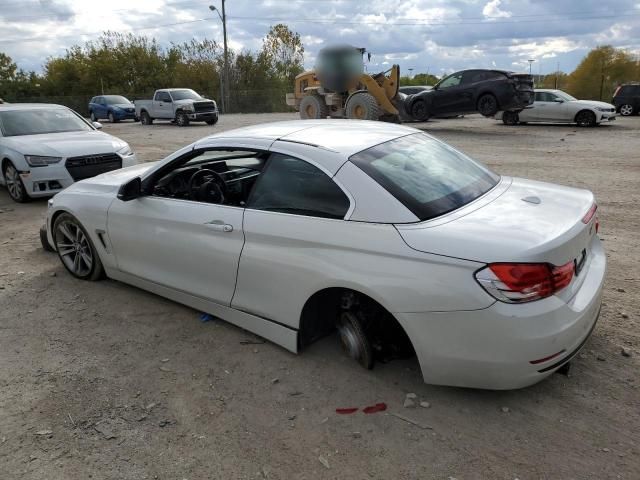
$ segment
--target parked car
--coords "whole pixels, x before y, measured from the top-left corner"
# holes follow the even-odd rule
[[[134,104],[125,97],[118,95],[100,95],[92,98],[88,107],[91,120],[96,121],[100,119],[107,119],[112,123],[118,122],[122,120],[131,119],[138,122],[138,117],[136,116]]]
[[[192,121],[203,121],[210,125],[216,124],[218,120],[218,111],[216,101],[206,99],[191,89],[174,88],[156,90],[153,100],[136,100],[135,105],[136,115],[140,118],[142,125],[148,125],[152,124],[154,119],[173,120],[179,126],[186,126]]]
[[[498,111],[509,110],[520,110],[529,105],[533,102],[533,76],[526,74],[520,74],[499,70],[467,70],[457,72],[442,79],[430,90],[409,96],[406,100],[405,109],[412,118],[418,121],[426,121],[429,117],[468,114],[478,112],[485,116],[494,116]]]
[[[70,109],[60,105],[44,104],[0,104],[0,156],[1,166],[0,184],[5,185],[12,199],[17,202],[24,202],[33,197],[51,196],[77,181],[119,168],[136,164],[136,157],[127,143],[115,137],[99,131],[102,126],[98,123],[89,123],[78,114]]]
[[[418,86],[412,85],[414,86],[400,86],[398,90],[399,92],[404,94],[407,95],[411,95],[423,92],[424,91],[428,91],[433,89],[433,87],[429,86]]]
[[[616,117],[615,107],[609,103],[589,100],[579,100],[560,90],[546,89],[535,89],[535,100],[533,105],[518,112],[513,111],[499,112],[496,116],[496,120],[501,120],[507,125],[525,124],[529,122],[570,123],[575,123],[579,126],[586,127],[596,126],[603,122],[613,121]]]
[[[623,116],[627,116],[640,113],[640,84],[624,84],[617,87],[613,96],[612,102],[615,106],[617,111]]]
[[[94,280],[106,276],[153,292],[221,318],[296,352],[337,328],[345,351],[368,369],[388,343],[411,342],[427,383],[510,390],[538,382],[572,359],[588,339],[598,319],[607,259],[597,234],[598,223],[593,193],[585,190],[498,175],[448,145],[416,129],[390,123],[326,119],[272,123],[244,128],[204,138],[157,162],[102,175],[68,188],[51,199],[46,221],[46,242],[55,247],[65,268],[76,278]]]

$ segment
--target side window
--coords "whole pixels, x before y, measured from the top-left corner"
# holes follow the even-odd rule
[[[458,73],[450,76],[443,80],[439,86],[440,89],[442,89],[454,87],[459,85],[461,81],[462,77],[462,73]]]
[[[479,82],[486,80],[487,76],[487,73],[483,71],[479,71],[471,70],[473,71],[468,71],[464,73],[463,78],[463,84],[469,84]]]
[[[168,92],[157,92],[155,98],[156,101],[166,102],[170,102],[172,101],[170,96]]]
[[[348,198],[332,179],[319,169],[305,161],[282,154],[273,154],[270,159],[265,171],[261,175],[248,201],[247,208],[259,210],[328,218],[343,219],[348,210],[350,203]]]
[[[544,102],[552,102],[553,100],[553,95],[547,92],[536,92],[535,97],[535,101]]]

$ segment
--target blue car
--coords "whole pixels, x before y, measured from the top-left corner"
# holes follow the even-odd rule
[[[138,117],[136,116],[134,104],[125,97],[118,95],[102,95],[91,98],[88,108],[91,120],[96,121],[107,118],[112,123],[127,119],[132,119],[138,122]]]

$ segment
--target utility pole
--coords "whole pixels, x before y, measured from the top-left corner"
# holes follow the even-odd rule
[[[217,13],[223,25],[223,47],[224,51],[223,56],[223,71],[220,79],[221,83],[221,90],[223,109],[224,113],[227,113],[230,95],[229,94],[229,85],[228,50],[226,22],[225,0],[221,0],[222,9],[222,16],[219,10],[214,5],[210,5],[209,9]]]
[[[229,109],[230,93],[229,73],[228,56],[228,51],[227,34],[226,21],[225,0],[221,0],[222,6],[222,21],[223,25],[224,59],[224,69],[226,97],[225,106]]]

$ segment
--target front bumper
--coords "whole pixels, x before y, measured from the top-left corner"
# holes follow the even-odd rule
[[[121,111],[117,111],[113,111],[115,119],[119,120],[136,119],[137,117],[135,110],[128,112],[120,110]]]
[[[33,198],[52,196],[71,185],[75,182],[73,178],[66,167],[66,158],[59,163],[41,167],[32,167],[28,170],[20,173],[23,184],[29,196]],[[132,166],[138,163],[135,153],[127,156],[121,156],[122,160],[122,167]]]
[[[404,328],[412,342],[420,363],[425,383],[498,390],[522,388],[538,382],[555,371],[577,354],[592,332],[599,314],[606,267],[606,257],[599,239],[594,237],[588,262],[582,270],[583,281],[578,290],[568,302],[554,296],[538,301],[518,305],[496,302],[486,309],[473,311],[416,313],[395,313],[396,317]],[[559,354],[545,361],[539,360]]]
[[[218,110],[213,110],[215,111],[197,112],[188,113],[188,118],[193,121],[198,121],[217,120],[218,116]]]

